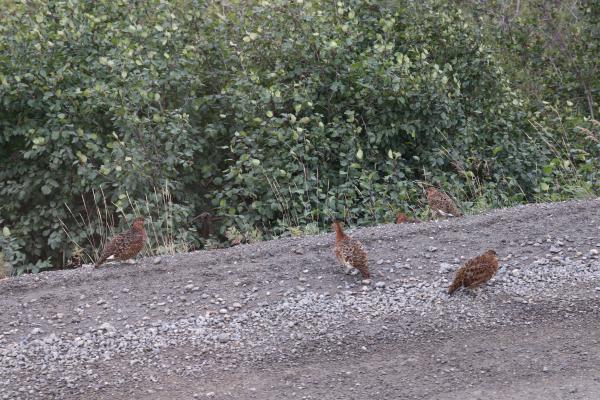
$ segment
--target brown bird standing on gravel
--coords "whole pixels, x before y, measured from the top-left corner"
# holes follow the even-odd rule
[[[124,261],[132,258],[140,252],[144,246],[147,239],[147,236],[144,227],[144,218],[135,218],[131,229],[121,233],[116,236],[109,242],[105,246],[98,261],[96,262],[95,267],[99,267],[103,263],[110,257],[113,256],[116,260]]]
[[[450,295],[455,291],[462,286],[474,289],[490,280],[496,273],[499,267],[497,255],[494,250],[487,250],[484,254],[468,260],[464,265],[457,270],[454,280],[448,290]]]
[[[369,279],[370,275],[368,267],[368,261],[367,254],[361,242],[346,235],[343,230],[339,221],[334,221],[333,225],[336,235],[334,252],[337,258],[342,264],[348,268],[356,268],[362,275],[364,279]]]
[[[446,194],[440,191],[434,187],[432,185],[426,189],[428,204],[433,213],[443,217],[447,217],[449,216],[456,217],[464,215],[457,207],[451,198]]]
[[[395,223],[397,224],[408,223],[419,223],[422,222],[418,219],[409,217],[405,214],[401,212],[397,214],[397,215]]]

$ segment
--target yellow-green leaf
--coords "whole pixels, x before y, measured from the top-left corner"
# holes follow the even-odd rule
[[[77,151],[76,154],[80,161],[84,163],[88,162],[87,161],[87,156],[81,152],[79,151]]]

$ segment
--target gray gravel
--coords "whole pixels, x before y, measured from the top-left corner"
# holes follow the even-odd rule
[[[600,356],[600,323],[598,307],[600,296],[600,201],[589,201],[523,206],[458,219],[420,224],[384,225],[351,232],[365,243],[371,260],[372,282],[345,273],[332,256],[333,234],[274,241],[222,250],[146,259],[135,265],[110,265],[97,271],[87,266],[78,270],[45,273],[0,281],[1,304],[0,327],[0,399],[60,399],[209,398],[221,399],[340,398],[390,398],[441,399],[490,397],[495,398],[599,398],[600,376],[593,360]],[[445,292],[454,271],[465,260],[489,248],[497,249],[502,267],[489,284],[476,292],[460,291],[450,298]],[[501,389],[512,381],[511,392]]]

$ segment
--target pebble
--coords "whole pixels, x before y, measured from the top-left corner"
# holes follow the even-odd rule
[[[106,322],[99,326],[99,330],[104,330],[109,332],[114,331],[115,328],[110,323]]]
[[[225,333],[223,333],[218,335],[218,341],[221,343],[225,343],[229,341],[230,339],[229,335]]]
[[[152,262],[154,263],[152,264],[160,264],[162,260],[161,257],[157,257],[153,258]]]
[[[452,272],[455,268],[454,266],[448,263],[440,263],[439,273],[442,274],[449,273],[447,272]]]
[[[70,390],[103,391],[118,380],[105,382],[92,366],[99,361],[119,358],[131,364],[131,381],[126,377],[124,387],[131,383],[131,391],[148,390],[142,383],[146,378],[161,381],[161,376],[142,377],[140,370],[147,369],[168,376],[197,372],[198,368],[210,368],[213,361],[226,369],[235,365],[231,353],[248,362],[263,360],[286,361],[287,354],[301,353],[312,341],[324,339],[328,345],[322,348],[355,345],[350,338],[362,329],[355,321],[366,321],[385,335],[418,338],[422,328],[432,326],[439,331],[491,322],[495,325],[511,324],[510,307],[522,310],[525,304],[542,304],[546,299],[573,300],[580,294],[579,303],[599,297],[600,289],[597,281],[600,263],[591,257],[586,261],[555,256],[547,257],[541,262],[533,262],[549,245],[531,251],[527,262],[518,251],[510,264],[505,262],[506,273],[500,273],[473,298],[461,290],[450,299],[444,291],[448,284],[448,276],[442,275],[456,270],[459,259],[453,264],[413,261],[414,273],[421,267],[432,276],[412,276],[401,269],[410,267],[404,257],[394,265],[397,273],[390,278],[384,268],[377,269],[374,280],[344,276],[339,269],[334,274],[321,265],[307,264],[311,271],[322,268],[323,282],[312,282],[312,275],[306,277],[315,287],[297,287],[297,271],[307,274],[309,270],[299,268],[291,272],[278,263],[266,265],[278,271],[262,277],[250,270],[226,278],[219,294],[189,295],[186,304],[182,299],[183,290],[192,291],[200,288],[191,281],[181,280],[175,290],[171,287],[150,286],[144,299],[129,301],[129,295],[110,301],[116,293],[105,291],[109,305],[88,310],[83,302],[77,303],[78,292],[73,294],[76,307],[72,313],[79,315],[83,323],[62,330],[50,325],[53,333],[45,338],[38,336],[19,341],[22,333],[43,334],[43,329],[26,324],[29,319],[45,328],[51,316],[58,317],[57,308],[42,309],[40,304],[31,304],[9,318],[18,321],[3,328],[21,331],[10,333],[0,332],[0,376],[9,377],[16,371],[39,370],[29,381],[15,383],[0,379],[0,399],[6,393],[6,399],[28,398],[26,392],[39,389],[32,382],[60,382],[56,385],[40,384],[40,398],[64,398]],[[162,355],[183,344],[189,345],[190,350],[172,363],[162,364]],[[163,313],[131,314],[129,308],[145,310],[150,303],[170,307],[170,316]],[[403,322],[385,332],[381,325],[390,315]],[[130,289],[117,287],[114,292],[145,294],[137,282]],[[585,282],[587,292],[562,290],[577,282]],[[378,343],[369,341],[361,349],[371,351]],[[217,397],[216,393],[203,391],[195,397]],[[436,249],[440,253],[430,258],[454,257]],[[234,278],[247,282],[234,289]],[[88,292],[88,300],[92,305],[95,292]],[[384,290],[369,290],[373,281],[376,288],[388,288]],[[126,284],[131,285],[130,276],[124,275]],[[548,366],[543,366],[542,372],[553,372]],[[41,274],[38,278],[44,280],[51,274]],[[264,295],[270,290],[274,293],[270,298]],[[116,309],[123,306],[122,316]],[[103,298],[95,304],[106,304]],[[385,258],[378,265],[388,263]]]

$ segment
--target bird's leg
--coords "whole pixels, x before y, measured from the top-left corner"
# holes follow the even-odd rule
[[[348,262],[344,262],[343,266],[344,266],[346,276],[347,275],[354,275],[359,272]]]
[[[487,290],[485,290],[483,289],[483,285],[478,285],[477,290],[479,294],[479,298],[480,297],[484,300],[488,300]]]
[[[470,287],[470,291],[472,294],[474,298],[481,298],[485,300],[487,300],[487,295],[486,297],[485,293],[481,292],[482,289],[480,288],[483,287],[479,284]]]

